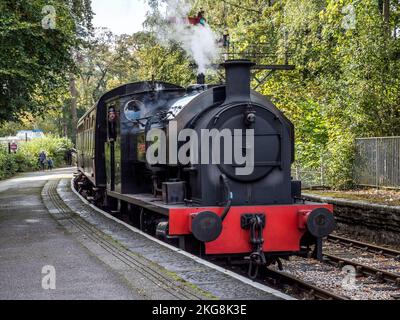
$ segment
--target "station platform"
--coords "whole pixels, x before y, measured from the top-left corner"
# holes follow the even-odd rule
[[[361,197],[357,197],[350,193],[329,191],[308,191],[301,194],[306,200],[325,203],[331,203],[334,207],[334,213],[337,224],[336,232],[344,236],[361,239],[367,242],[372,242],[382,246],[390,246],[396,249],[400,250],[400,206],[395,203],[389,205],[387,201],[383,202],[376,198],[366,200]]]
[[[289,300],[293,298],[273,289],[241,277],[157,240],[99,210],[83,200],[71,187],[71,179],[74,168],[64,168],[51,171],[22,174],[14,178],[0,182],[0,299],[63,299],[175,300],[244,299],[259,300]],[[54,270],[54,279],[49,280],[50,270]]]

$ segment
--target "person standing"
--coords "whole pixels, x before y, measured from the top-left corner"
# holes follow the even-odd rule
[[[53,168],[53,164],[54,164],[52,159],[50,157],[47,161],[47,165],[49,170],[52,170]]]
[[[41,151],[39,155],[39,162],[41,170],[44,171],[45,169],[45,164],[47,156],[46,155],[44,151]]]
[[[67,165],[70,165],[68,166],[72,165],[72,151],[70,148],[68,151],[67,149],[66,156],[66,161]]]

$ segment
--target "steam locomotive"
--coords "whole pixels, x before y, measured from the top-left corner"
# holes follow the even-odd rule
[[[126,84],[105,93],[99,100],[78,122],[77,133],[78,173],[75,179],[75,187],[92,202],[109,209],[114,214],[122,214],[134,225],[184,249],[204,255],[215,255],[245,257],[250,261],[250,269],[256,270],[259,266],[279,262],[280,257],[295,255],[312,255],[318,259],[322,259],[322,239],[333,231],[335,226],[331,205],[307,202],[301,200],[301,182],[291,179],[291,166],[294,160],[294,126],[268,98],[250,89],[251,71],[254,64],[248,60],[228,60],[223,64],[226,74],[226,85],[211,85],[199,84],[184,88],[168,83],[151,81]],[[167,161],[178,158],[172,144],[182,147],[187,141],[174,141],[168,128],[173,120],[178,134],[187,128],[201,136],[203,129],[230,130],[233,139],[240,135],[239,147],[244,154],[248,149],[248,137],[241,133],[251,129],[253,145],[252,171],[248,174],[237,174],[244,164],[236,162],[204,163],[190,160],[185,163]],[[167,151],[165,163],[149,163],[147,155],[149,148],[161,147],[162,142]],[[154,129],[164,132],[166,140],[148,140],[149,132]],[[224,143],[235,143],[225,136]]]

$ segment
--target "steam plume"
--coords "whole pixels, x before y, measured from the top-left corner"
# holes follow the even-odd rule
[[[150,14],[152,29],[156,36],[160,44],[166,46],[173,42],[177,43],[185,50],[186,54],[194,60],[198,67],[197,73],[205,73],[215,59],[218,57],[219,53],[217,41],[217,37],[208,24],[202,25],[194,25],[188,24],[187,18],[192,6],[183,0],[163,0],[165,7],[165,14],[161,13],[158,8],[153,8],[153,12]]]

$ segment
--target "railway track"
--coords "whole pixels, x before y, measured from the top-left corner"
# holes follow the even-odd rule
[[[304,294],[315,299],[324,300],[349,300],[351,295],[349,296],[342,295],[322,288],[291,274],[284,271],[279,271],[269,268],[261,275],[270,277],[297,289]],[[331,254],[324,254],[324,263],[329,264],[336,268],[340,269],[346,265],[350,265],[354,267],[358,275],[360,275],[373,278],[378,282],[388,283],[388,285],[394,285],[400,288],[400,274],[386,271],[379,268],[372,267],[362,263]],[[377,255],[381,255],[391,259],[399,259],[400,252],[392,249],[378,246],[338,236],[329,236],[327,240],[335,244],[339,244],[346,248],[356,249],[368,252]]]
[[[289,286],[296,290],[296,296],[303,297],[307,297],[308,299],[323,300],[347,300],[348,298],[318,287],[312,284],[302,280],[287,273],[269,268],[263,268],[262,272],[260,272],[260,277],[256,281],[261,284],[265,285],[268,281],[265,279],[273,279],[274,283],[267,283],[280,289],[284,286]],[[230,270],[243,276],[247,276],[247,270],[248,264],[243,265],[243,261],[240,263],[236,264],[236,266],[241,265],[239,269],[231,268],[224,260],[214,259],[207,260],[216,264],[226,269]],[[280,285],[278,286],[276,285],[277,281]],[[58,198],[53,195],[52,197]],[[57,198],[56,201],[60,201]]]
[[[350,247],[355,248],[361,249],[375,254],[382,255],[387,256],[385,257],[395,258],[395,259],[400,261],[400,251],[395,250],[388,248],[366,243],[351,239],[335,235],[331,235],[327,237],[327,240],[332,243],[339,244]]]
[[[350,300],[349,296],[340,294],[336,292],[322,288],[308,281],[304,281],[299,277],[284,271],[280,271],[273,268],[262,268],[260,271],[260,276],[256,281],[264,285],[267,283],[280,289],[290,287],[291,295],[293,291],[297,297],[301,298],[321,300]],[[383,281],[400,286],[400,276],[396,274],[361,264],[354,261],[330,254],[324,254],[325,262],[336,267],[341,267],[345,265],[350,265],[354,266],[358,273],[367,276],[371,276],[375,278],[379,281]],[[384,255],[391,258],[399,258],[400,253],[394,250],[365,243],[337,236],[329,236],[327,240],[333,243],[342,245],[348,248],[360,249],[371,253]],[[220,261],[216,262],[212,260],[210,261],[214,263],[241,275],[247,275],[247,266],[242,265],[239,269],[232,268],[228,265]]]
[[[166,275],[161,272],[139,257],[130,252],[129,250],[119,245],[96,228],[73,212],[64,202],[58,194],[57,190],[58,180],[54,180],[47,183],[42,192],[42,197],[46,197],[50,200],[54,207],[51,212],[55,215],[57,220],[67,220],[75,228],[81,232],[85,236],[128,267],[136,270],[139,274],[164,290],[177,299],[185,299],[196,300],[205,298],[193,291],[188,287],[184,285],[180,285],[172,280]]]
[[[332,263],[341,268],[346,265],[351,265],[356,269],[357,273],[362,275],[375,277],[378,280],[384,281],[390,283],[397,284],[395,285],[400,286],[400,275],[395,273],[390,272],[383,270],[368,266],[352,260],[343,258],[335,255],[328,254],[324,254],[325,262]]]
[[[349,300],[349,298],[321,288],[282,271],[279,271],[269,268],[268,267],[264,274],[272,275],[274,279],[281,281],[299,291],[310,299],[323,300]]]
[[[354,267],[358,274],[375,277],[378,280],[394,284],[400,287],[400,274],[388,271],[361,263],[351,259],[347,259],[336,254],[324,254],[325,261],[333,264],[338,267],[342,267],[345,265],[350,265]],[[400,251],[363,242],[335,235],[331,235],[327,237],[328,242],[342,246],[348,249],[355,249],[381,256],[398,261],[400,261]]]
[[[265,285],[273,286],[284,291],[288,286],[290,289],[290,294],[294,295],[300,299],[319,300],[349,300],[349,298],[335,293],[314,285],[297,277],[283,271],[280,271],[270,267],[260,268],[257,279],[252,280]],[[216,257],[207,259],[211,262],[236,273],[248,277],[248,263],[242,260],[229,260],[228,264],[224,258],[214,258]]]

